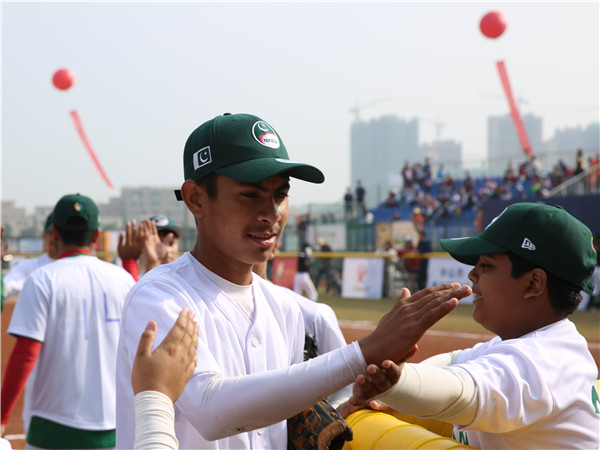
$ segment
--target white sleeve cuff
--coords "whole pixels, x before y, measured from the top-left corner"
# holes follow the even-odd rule
[[[169,449],[178,450],[179,444],[174,432],[174,408],[171,399],[166,395],[160,392],[154,391],[144,391],[135,395],[134,403],[135,415],[135,438],[134,449],[138,450],[145,449]]]

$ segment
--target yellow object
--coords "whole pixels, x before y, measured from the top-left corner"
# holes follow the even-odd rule
[[[345,443],[343,450],[407,449],[474,449],[474,447],[464,445],[449,437],[441,436],[417,425],[403,421],[390,414],[371,410],[363,409],[349,415],[346,420],[353,430],[354,434],[353,440]]]
[[[405,422],[420,426],[438,435],[452,438],[453,424],[433,419],[424,418],[420,418],[393,410],[385,411],[398,419]]]

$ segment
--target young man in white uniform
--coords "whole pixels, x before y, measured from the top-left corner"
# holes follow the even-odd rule
[[[16,264],[4,278],[4,299],[14,295],[18,295],[22,289],[26,279],[34,270],[51,262],[57,258],[55,247],[51,242],[52,212],[47,218],[45,223],[43,236],[45,253],[39,256],[32,258],[28,258]]]
[[[115,446],[115,388],[116,354],[121,314],[126,295],[134,283],[133,278],[121,268],[90,255],[92,248],[99,235],[98,207],[90,198],[79,194],[61,197],[54,210],[52,233],[59,257],[57,261],[37,269],[27,279],[15,307],[8,333],[18,338],[8,364],[2,388],[2,431],[31,371],[36,364],[29,393],[31,420],[28,427],[27,442],[30,448],[109,448]]]
[[[187,140],[184,152],[184,181],[180,194],[197,221],[197,240],[193,250],[172,263],[159,266],[144,276],[129,293],[123,312],[117,366],[117,448],[130,449],[134,443],[134,393],[131,386],[132,367],[140,335],[150,320],[157,321],[157,343],[161,341],[185,306],[193,312],[199,324],[198,366],[176,405],[175,431],[181,448],[285,448],[287,444],[286,419],[350,383],[371,363],[380,364],[385,358],[400,362],[412,353],[416,342],[429,327],[455,307],[458,299],[470,294],[470,288],[454,283],[435,287],[412,296],[406,291],[395,307],[384,317],[374,332],[360,341],[303,363],[304,331],[302,313],[293,298],[252,272],[253,265],[266,261],[283,229],[288,213],[289,176],[320,183],[325,179],[319,170],[309,165],[290,161],[280,137],[270,125],[256,116],[245,114],[227,114],[208,121],[196,129]]]
[[[441,240],[441,245],[458,261],[475,266],[469,274],[475,295],[473,318],[498,336],[472,348],[435,356],[419,364],[406,364],[401,371],[388,361],[376,376],[398,381],[390,390],[382,391],[388,386],[378,378],[379,387],[359,376],[355,388],[355,405],[381,392],[380,399],[395,409],[418,416],[435,418],[456,424],[453,438],[480,449],[510,448],[515,449],[598,449],[600,442],[600,401],[596,387],[598,371],[585,339],[566,317],[576,310],[581,299],[580,290],[590,292],[593,288],[590,278],[596,262],[596,254],[592,244],[592,233],[587,227],[560,207],[529,203],[517,203],[508,207],[477,237]]]

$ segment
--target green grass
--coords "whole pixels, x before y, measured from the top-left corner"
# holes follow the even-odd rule
[[[396,300],[386,298],[379,300],[347,299],[336,296],[328,296],[320,291],[319,302],[327,304],[333,308],[339,321],[363,321],[377,323],[384,314],[391,309]],[[463,305],[459,304],[457,308],[431,328],[453,330],[490,333],[472,319],[472,305]],[[600,312],[577,311],[568,318],[574,322],[581,334],[589,341],[600,341]]]

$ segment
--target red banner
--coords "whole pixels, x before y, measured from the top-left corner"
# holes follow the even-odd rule
[[[297,258],[293,257],[277,257],[273,260],[272,273],[272,283],[292,289],[296,272],[297,272]]]
[[[74,122],[79,135],[91,158],[98,171],[105,182],[109,188],[113,189],[113,186],[107,175],[101,165],[92,146],[88,139],[77,111],[73,110],[70,114]]]
[[[504,91],[508,101],[511,116],[523,151],[530,157],[534,155],[534,153],[529,140],[514,98],[509,81],[504,62],[501,60],[496,63],[498,71]]]

